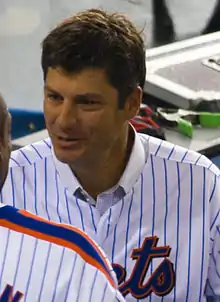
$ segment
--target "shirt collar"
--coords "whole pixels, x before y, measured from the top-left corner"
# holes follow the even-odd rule
[[[130,131],[132,131],[134,135],[134,142],[132,150],[130,156],[129,160],[120,180],[119,181],[118,186],[122,187],[124,190],[126,194],[130,191],[133,186],[138,179],[144,167],[146,160],[146,151],[141,141],[140,137],[133,127],[134,126],[130,125]]]
[[[145,150],[140,137],[133,127],[134,126],[130,125],[130,131],[132,131],[134,135],[134,142],[130,156],[126,167],[117,185],[114,187],[114,191],[118,188],[123,188],[125,195],[129,192],[135,183],[138,179],[144,167],[146,160],[146,150]],[[60,177],[60,179],[63,184],[68,190],[74,194],[79,188],[83,189],[76,177],[68,165],[59,161],[56,156],[52,147],[52,155],[56,169]],[[109,191],[113,188],[111,188]]]
[[[80,184],[74,174],[70,168],[68,164],[63,163],[58,160],[55,154],[53,147],[52,148],[52,155],[55,166],[56,169],[59,175],[61,182],[64,186],[66,188],[71,192],[74,194],[77,189],[82,188]]]

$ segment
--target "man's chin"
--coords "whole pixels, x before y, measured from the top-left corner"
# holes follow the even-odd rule
[[[56,156],[57,159],[61,162],[69,165],[75,162],[79,159],[81,158],[83,152],[79,150],[78,151],[74,150],[75,151],[69,150],[62,150],[59,148],[54,147],[54,152]]]

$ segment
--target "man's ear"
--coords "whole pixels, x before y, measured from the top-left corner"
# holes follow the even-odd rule
[[[0,143],[0,163],[2,161],[3,153],[2,154],[3,149],[3,145],[1,141]]]
[[[125,107],[124,107],[126,115],[127,120],[129,120],[135,117],[139,112],[142,100],[143,93],[141,87],[139,86],[137,87],[135,87],[131,93],[127,98],[125,102]]]
[[[3,147],[1,143],[0,144],[0,168],[3,160],[3,151],[2,153]]]

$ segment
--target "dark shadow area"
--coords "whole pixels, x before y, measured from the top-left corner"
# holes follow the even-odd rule
[[[175,31],[175,25],[170,14],[165,0],[152,0],[153,27],[153,36],[152,47],[156,47],[175,42],[176,38]],[[217,0],[216,6],[205,27],[200,34],[202,35],[212,33],[220,30],[220,0]],[[191,38],[193,36],[188,36]],[[187,14],[186,17],[187,19]]]

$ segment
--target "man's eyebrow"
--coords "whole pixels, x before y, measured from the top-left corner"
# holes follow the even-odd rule
[[[55,93],[60,94],[59,92],[58,92],[54,89],[48,85],[44,85],[44,90],[50,91]]]
[[[92,98],[103,99],[103,95],[98,93],[85,93],[83,94],[76,94],[75,96],[76,100],[78,98]]]
[[[93,92],[90,92],[86,93],[78,94],[74,95],[74,98],[78,100],[85,98],[95,98],[101,100],[103,100],[104,99],[102,94]],[[48,85],[45,85],[44,87],[44,91],[45,90],[55,93],[59,95],[61,95],[61,93],[57,91]]]

